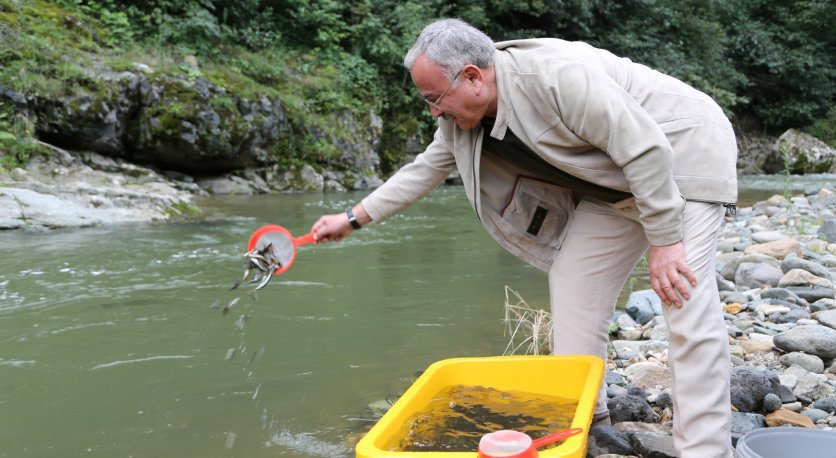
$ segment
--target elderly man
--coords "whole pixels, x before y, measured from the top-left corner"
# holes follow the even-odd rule
[[[556,354],[589,354],[605,357],[609,322],[619,293],[635,264],[647,250],[650,284],[666,306],[664,313],[670,333],[669,362],[673,375],[674,444],[681,457],[731,457],[728,342],[715,281],[715,245],[724,214],[736,201],[736,142],[729,122],[712,98],[671,77],[589,45],[555,39],[530,39],[495,43],[483,33],[460,20],[446,19],[427,25],[403,61],[413,81],[439,124],[432,143],[414,160],[346,213],[322,216],[311,228],[321,242],[337,240],[373,221],[382,221],[428,194],[457,167],[468,198],[482,224],[501,246],[530,264],[548,272]],[[597,422],[609,421],[604,386],[594,413]]]

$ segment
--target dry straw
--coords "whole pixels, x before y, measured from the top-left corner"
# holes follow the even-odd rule
[[[526,303],[518,293],[506,285],[505,290],[505,303],[504,307],[505,313],[504,321],[506,337],[510,334],[510,338],[503,355],[525,354],[534,355],[551,354],[553,347],[552,320],[551,313],[542,309],[533,307]]]

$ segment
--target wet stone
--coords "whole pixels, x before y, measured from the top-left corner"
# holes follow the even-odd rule
[[[780,269],[770,265],[759,263],[744,262],[739,265],[733,279],[738,286],[743,286],[749,288],[753,288],[772,287],[777,286],[783,275]]]
[[[673,439],[671,435],[667,434],[651,432],[635,432],[630,435],[630,441],[634,448],[640,456],[659,458],[676,458],[677,454],[673,446]]]
[[[800,297],[811,303],[823,299],[833,299],[836,294],[836,290],[830,288],[818,287],[788,287],[787,289],[793,292]]]
[[[801,258],[794,253],[791,253],[784,258],[781,263],[781,270],[786,273],[790,272],[791,270],[800,269],[819,277],[826,279],[830,279],[830,272],[824,265]]]
[[[823,325],[831,328],[836,329],[836,310],[828,310],[824,311],[816,313],[815,319]]]
[[[616,423],[628,421],[636,421],[650,423],[654,423],[657,417],[653,410],[644,398],[644,397],[629,395],[617,396],[607,401],[607,405],[610,412],[612,422]]]
[[[637,396],[642,398],[646,398],[647,394],[645,390],[641,387],[634,385],[631,384],[626,386],[627,394],[634,396]]]
[[[810,307],[811,312],[815,312],[829,310],[836,310],[836,299],[824,298],[816,301],[811,304]]]
[[[610,454],[632,455],[635,453],[629,440],[629,436],[623,432],[616,429],[611,426],[602,425],[592,427],[589,432],[588,455],[597,457],[601,455]]]
[[[758,243],[766,243],[781,240],[787,239],[787,236],[777,231],[760,231],[752,234],[752,240]]]
[[[797,303],[799,297],[792,292],[784,288],[770,288],[770,289],[763,291],[760,296],[763,299],[774,299],[785,300],[791,302]]]
[[[766,416],[766,424],[772,427],[787,425],[806,427],[811,428],[815,426],[813,421],[801,414],[785,409],[781,409],[771,413]]]
[[[671,393],[663,390],[655,400],[655,404],[661,409],[669,407],[673,408],[672,407],[673,402]]]
[[[822,410],[831,414],[836,414],[836,396],[832,395],[818,400],[813,405],[814,408]]]
[[[809,372],[818,373],[822,373],[824,369],[824,364],[821,358],[817,356],[799,352],[793,352],[782,355],[780,358],[781,363],[788,367],[795,365],[802,367]]]
[[[829,243],[836,243],[836,219],[830,219],[823,224],[817,231],[817,237]]]
[[[661,301],[654,291],[650,290],[634,291],[629,297],[625,308],[630,317],[643,326],[655,317],[663,314]]]
[[[740,412],[755,412],[761,410],[764,397],[769,393],[774,393],[778,395],[780,383],[777,373],[759,370],[749,366],[736,367],[731,369],[731,402]]]
[[[764,398],[763,403],[763,410],[768,413],[778,410],[782,408],[783,403],[780,397],[776,394],[772,393],[768,393]]]
[[[720,295],[720,300],[727,304],[744,304],[752,300],[752,296],[743,293],[739,293],[734,291],[723,291]]]
[[[819,409],[811,408],[801,413],[805,416],[811,419],[815,423],[827,419],[830,415],[829,413]]]
[[[623,376],[617,373],[611,371],[607,371],[605,378],[605,383],[608,385],[617,385],[622,386],[626,385],[627,381]]]
[[[803,326],[799,326],[781,333],[773,338],[775,346],[784,351],[788,352],[797,351],[815,355],[827,360],[836,358],[836,330],[820,325],[807,325]]]
[[[778,284],[780,287],[805,286],[814,286],[829,289],[833,289],[834,287],[833,283],[827,279],[816,275],[800,268],[796,268],[786,272],[780,280]]]
[[[797,401],[797,396],[793,392],[791,388],[787,386],[782,384],[779,388],[779,393],[778,394],[785,408],[788,403],[793,403]]]
[[[760,414],[754,413],[732,412],[732,420],[731,424],[732,438],[732,443],[736,446],[737,441],[747,433],[754,430],[766,427],[765,417]]]
[[[626,388],[618,385],[608,385],[606,392],[608,398],[613,398],[619,396],[626,395],[628,394]]]

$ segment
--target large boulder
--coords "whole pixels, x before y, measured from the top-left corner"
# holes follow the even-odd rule
[[[778,138],[769,154],[764,157],[761,167],[765,173],[783,173],[788,169],[790,173],[797,174],[828,173],[836,172],[836,150],[820,140],[810,135],[791,128]]]
[[[730,387],[731,393],[731,403],[741,412],[756,412],[762,410],[764,397],[770,393],[779,394],[780,385],[780,381],[776,373],[769,371],[759,370],[750,366],[739,366],[732,368],[731,373]]]
[[[786,331],[782,332],[775,336],[773,340],[776,347],[786,352],[802,352],[817,356],[824,360],[830,360],[836,358],[836,330],[820,325],[801,325]]]
[[[213,84],[203,77],[191,78],[181,75],[114,72],[99,69],[99,73],[92,76],[99,88],[93,93],[46,99],[34,98],[30,105],[41,122],[37,127],[39,136],[49,142],[67,149],[92,151],[141,163],[191,174],[222,173],[268,162],[269,158],[266,152],[288,136],[291,130],[282,104],[278,99],[261,96],[251,100],[227,93],[226,89]]]
[[[657,294],[652,290],[642,290],[631,293],[626,304],[625,308],[629,316],[639,324],[644,325],[650,321],[656,316],[661,316],[663,313],[661,301]]]
[[[70,150],[86,150],[144,165],[199,176],[217,176],[249,169],[267,169],[277,167],[280,157],[284,166],[295,159],[341,173],[337,180],[343,188],[376,187],[379,183],[380,160],[377,153],[382,131],[382,120],[374,113],[359,115],[346,110],[314,115],[303,105],[296,106],[292,120],[279,97],[263,95],[242,96],[212,82],[202,76],[134,71],[117,72],[97,67],[89,76],[93,89],[87,93],[48,98],[30,97],[26,109],[40,121],[36,128],[38,137],[51,144]]]

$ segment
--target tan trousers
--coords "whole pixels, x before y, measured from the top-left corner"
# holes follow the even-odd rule
[[[731,457],[729,373],[730,369],[728,339],[717,288],[715,273],[715,257],[717,234],[723,219],[724,209],[721,205],[687,201],[684,212],[683,239],[687,261],[699,281],[691,291],[691,298],[680,308],[664,305],[664,315],[670,332],[668,361],[673,376],[674,444],[678,455],[683,458]],[[550,299],[554,323],[555,354],[592,354],[606,359],[609,327],[618,296],[630,273],[648,247],[633,198],[614,204],[585,200],[580,202],[562,247],[549,273]],[[602,384],[596,414],[607,410],[605,384]]]

